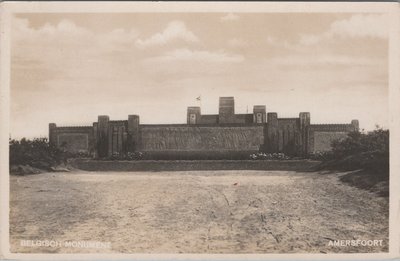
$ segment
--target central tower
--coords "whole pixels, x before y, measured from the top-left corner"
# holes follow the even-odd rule
[[[219,123],[231,123],[235,122],[234,100],[234,97],[220,97],[219,100]]]

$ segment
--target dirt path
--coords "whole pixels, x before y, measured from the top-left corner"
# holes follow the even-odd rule
[[[190,172],[140,172],[124,173],[102,172],[48,173],[21,177],[11,176],[11,204],[10,223],[12,252],[50,252],[61,253],[106,252],[139,253],[285,253],[380,252],[388,250],[388,198],[378,197],[373,193],[351,187],[338,181],[339,174],[322,175],[317,173],[274,171],[194,171]],[[20,240],[46,240],[63,242],[71,240],[111,242],[111,249],[48,247],[25,247],[20,245]],[[383,240],[383,246],[371,247],[335,247],[327,245],[330,240]]]

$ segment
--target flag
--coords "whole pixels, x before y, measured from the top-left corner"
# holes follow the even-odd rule
[[[199,96],[195,99],[198,101],[202,100],[201,99],[201,96]]]

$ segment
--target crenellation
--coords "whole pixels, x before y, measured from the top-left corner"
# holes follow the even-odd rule
[[[56,129],[76,129],[91,128],[92,126],[85,125],[84,127],[84,125],[68,126],[56,126],[55,123],[53,128]]]
[[[314,124],[310,125],[310,130],[314,131],[318,130],[331,131],[352,131],[354,130],[354,126],[351,124]]]
[[[283,122],[286,121],[295,121],[300,119],[298,118],[279,118],[278,120]]]

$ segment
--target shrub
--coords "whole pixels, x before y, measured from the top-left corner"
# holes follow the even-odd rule
[[[128,152],[126,156],[126,159],[129,160],[138,160],[142,159],[144,154],[141,152]]]
[[[141,152],[131,152],[123,153],[115,152],[108,158],[103,158],[106,160],[110,159],[111,160],[139,160],[143,158],[144,154]]]
[[[308,158],[315,160],[325,161],[333,159],[333,155],[332,151],[318,151],[316,152],[310,153],[308,156]]]
[[[343,168],[350,169],[364,169],[374,171],[381,173],[389,173],[389,131],[378,127],[373,131],[365,133],[359,132],[350,132],[346,139],[334,141],[332,144],[332,151],[330,157],[340,164]]]
[[[283,153],[269,153],[257,152],[259,153],[251,154],[250,157],[251,159],[256,160],[287,160],[291,159]]]
[[[54,146],[50,144],[46,138],[36,138],[32,140],[24,138],[20,140],[9,139],[10,159],[10,165],[28,165],[36,168],[49,170],[51,167],[59,164],[66,161],[67,155],[61,150]]]

